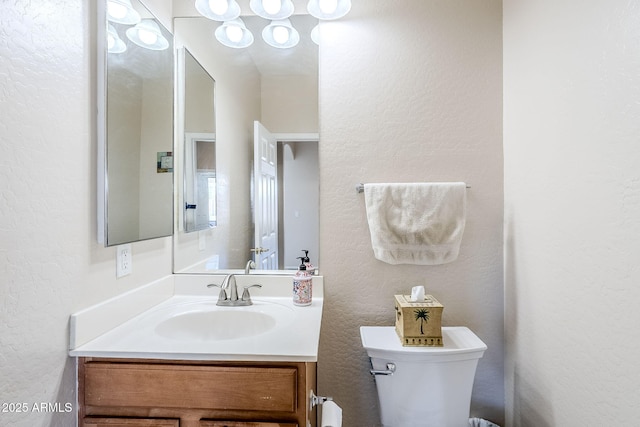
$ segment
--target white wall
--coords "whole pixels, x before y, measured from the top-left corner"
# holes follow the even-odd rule
[[[325,302],[319,359],[319,393],[332,396],[344,408],[345,426],[376,426],[379,422],[377,398],[366,355],[360,344],[359,325],[394,325],[393,295],[410,290],[413,285],[422,285],[445,305],[443,324],[469,326],[489,347],[477,369],[471,414],[502,423],[504,410],[503,391],[503,308],[502,225],[503,212],[502,105],[502,51],[501,0],[467,0],[397,1],[372,0],[355,2],[349,15],[345,19],[321,24],[320,69],[320,119],[321,253],[319,264],[325,277]],[[460,181],[468,182],[468,219],[459,259],[443,266],[392,266],[373,259],[362,194],[356,194],[355,187],[359,182]]]
[[[33,412],[33,404],[72,403],[75,411],[75,365],[67,355],[69,314],[89,305],[169,274],[171,262],[171,239],[161,239],[133,244],[133,274],[119,280],[115,279],[115,248],[105,248],[96,243],[96,208],[95,71],[92,67],[94,59],[95,10],[92,2],[81,0],[18,0],[0,3],[0,147],[0,289],[0,399],[4,402],[26,402],[29,410],[25,413],[0,413],[0,426],[54,426],[67,427],[75,425],[75,412]]]
[[[107,112],[108,120],[106,133],[110,139],[108,153],[106,160],[112,178],[108,180],[109,191],[109,202],[106,207],[109,220],[108,229],[108,242],[122,242],[133,236],[140,236],[140,221],[131,221],[131,218],[140,218],[140,144],[133,143],[141,140],[141,131],[143,88],[143,79],[126,69],[114,67],[108,74],[108,85],[111,95],[107,104]]]
[[[169,172],[157,173],[157,158],[158,152],[173,152],[173,103],[168,101],[173,97],[173,81],[169,78],[162,79],[145,79],[143,85],[142,112],[141,110],[142,125],[139,151],[138,178],[140,189],[140,195],[137,201],[140,213],[139,220],[139,235],[141,240],[156,236],[165,236],[173,234],[173,211],[172,207],[174,174]]]
[[[638,426],[640,359],[638,325],[640,230],[640,120],[640,7],[636,2],[596,0],[579,5],[569,0],[504,0],[505,220],[507,383],[508,421],[510,426]]]
[[[318,133],[318,75],[312,76],[288,75],[278,75],[276,76],[263,76],[261,83],[261,91],[262,105],[261,112],[262,122],[269,131],[276,133]]]

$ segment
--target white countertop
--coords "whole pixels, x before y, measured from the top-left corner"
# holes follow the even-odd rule
[[[251,293],[254,303],[253,310],[258,310],[262,307],[277,305],[280,310],[286,311],[288,317],[271,330],[249,337],[212,340],[184,337],[168,338],[157,332],[158,324],[191,304],[214,307],[219,289],[210,289],[205,286],[209,283],[220,283],[222,276],[190,275],[176,275],[155,286],[151,285],[139,292],[159,294],[163,292],[167,297],[157,304],[147,307],[125,319],[111,320],[117,313],[130,312],[132,308],[120,306],[143,298],[130,295],[114,299],[72,315],[71,326],[71,348],[69,354],[76,357],[141,358],[147,359],[257,361],[317,361],[318,347],[323,305],[323,281],[321,275],[313,278],[313,305],[301,307],[293,305],[291,296],[292,292],[291,276],[237,276],[238,288],[242,290],[242,285],[257,283],[262,285],[262,289],[252,288]],[[228,307],[223,310],[241,311],[246,307]],[[104,321],[115,323],[105,331]],[[166,294],[171,287],[170,281],[174,287],[171,295]],[[158,293],[158,286],[164,290]]]

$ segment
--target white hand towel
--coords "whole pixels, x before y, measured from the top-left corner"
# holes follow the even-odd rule
[[[466,184],[462,182],[446,183],[367,184],[364,185],[365,203],[373,250],[376,258],[390,264],[403,264],[434,265],[452,262],[457,258],[466,220]]]

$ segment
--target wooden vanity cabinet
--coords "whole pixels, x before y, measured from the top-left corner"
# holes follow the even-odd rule
[[[179,420],[155,419],[138,419],[116,418],[85,418],[84,426],[87,427],[179,427]]]
[[[150,419],[116,418],[91,418],[87,417],[83,426],[90,427],[180,427],[180,420]],[[284,423],[258,422],[212,421],[200,421],[199,426],[202,427],[296,427],[298,424]]]
[[[298,424],[281,423],[243,422],[237,422],[215,421],[201,421],[200,426],[203,427],[294,427]]]
[[[90,427],[311,427],[316,427],[316,411],[309,408],[310,393],[316,386],[316,364],[309,362],[224,362],[86,358],[80,358],[78,362],[79,426]]]

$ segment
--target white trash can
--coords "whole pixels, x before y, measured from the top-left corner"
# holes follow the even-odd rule
[[[491,422],[490,421],[479,418],[470,418],[469,421],[469,426],[472,427],[501,427],[496,424]]]

